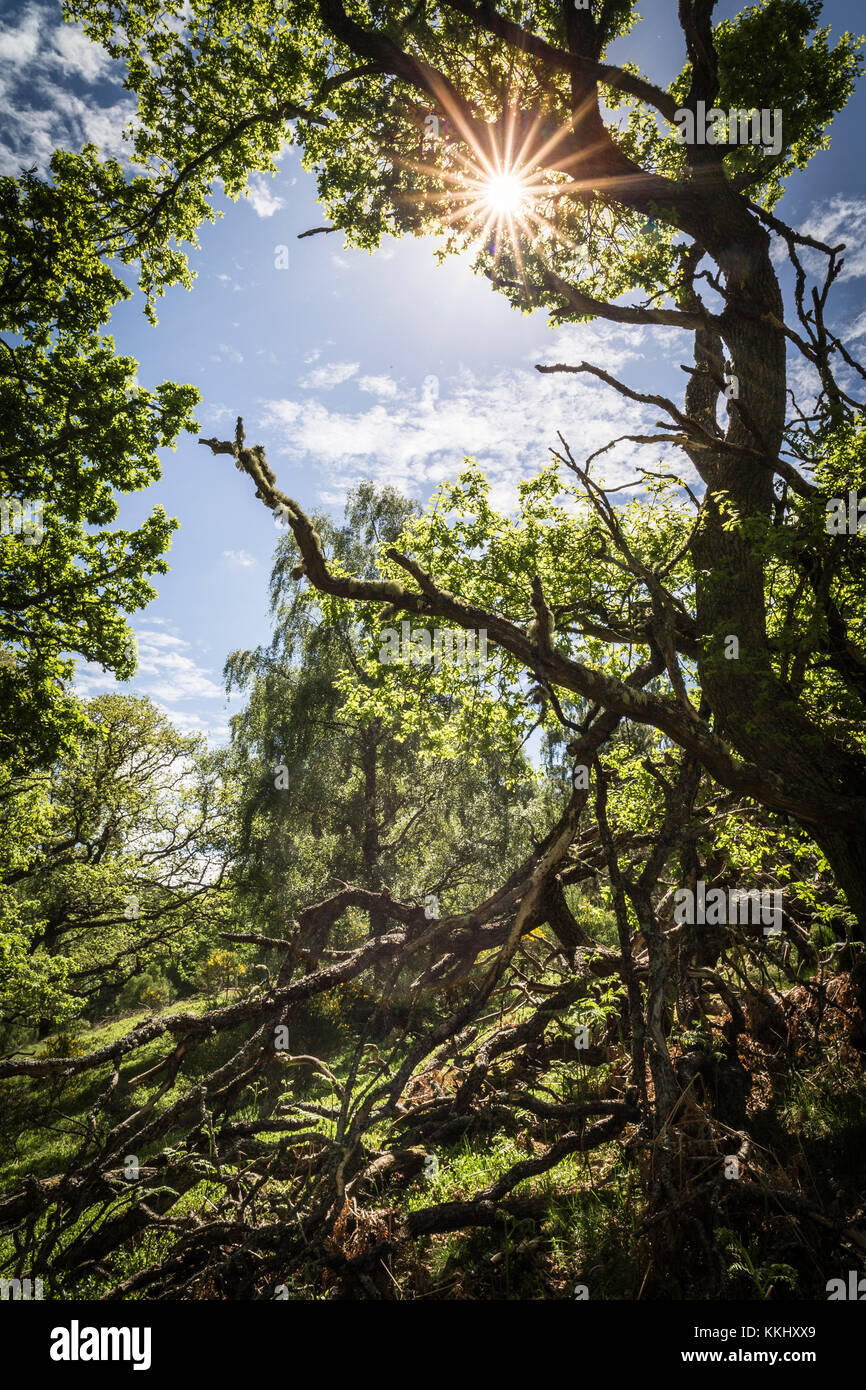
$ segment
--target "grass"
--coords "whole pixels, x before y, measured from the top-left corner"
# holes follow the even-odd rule
[[[507,1299],[574,1298],[577,1285],[587,1286],[591,1300],[692,1296],[680,1270],[653,1268],[639,1229],[647,1201],[635,1162],[614,1142],[587,1154],[573,1154],[548,1172],[527,1177],[512,1189],[512,1197],[545,1195],[549,1206],[543,1226],[505,1216],[494,1226],[424,1237],[394,1258],[392,1278],[401,1296],[414,1298]],[[794,1187],[828,1205],[844,1188],[852,1199],[862,1187],[862,1156],[866,1135],[866,1081],[831,1050],[797,1059],[797,1069],[769,1080],[765,1108],[757,1119],[763,1153],[776,1153]],[[0,1084],[0,1101],[8,1112],[6,1146],[0,1155],[0,1190],[17,1187],[28,1172],[43,1178],[66,1169],[83,1141],[84,1118],[106,1086],[106,1067],[99,1074],[38,1081],[16,1078]],[[469,1137],[437,1149],[438,1172],[388,1189],[382,1205],[404,1212],[470,1199],[537,1151],[519,1134]],[[789,1231],[757,1214],[744,1231],[719,1230],[719,1246],[735,1292],[747,1297],[778,1297],[804,1277],[799,1256],[790,1252]],[[610,1082],[625,1077],[623,1056],[591,1068],[570,1047],[573,1009],[548,1025],[547,1041],[552,1053],[564,1042],[564,1060],[552,1060],[530,1090],[541,1099],[577,1102],[610,1093]],[[334,1082],[306,1067],[280,1068],[278,1061],[267,1075],[243,1091],[231,1120],[254,1122],[273,1106],[274,1095],[338,1106]],[[292,1051],[318,1053],[342,1083],[353,1064],[357,1031],[322,1006],[292,1027]],[[179,1235],[147,1229],[103,1262],[103,1272],[75,1284],[75,1296],[91,1298],[167,1256]],[[242,1024],[235,1033],[203,1041],[190,1054],[183,1073],[154,1109],[156,1115],[170,1106],[198,1079],[226,1060],[246,1033]],[[389,1058],[389,1072],[398,1067],[411,1041],[396,1032],[371,1044],[357,1076],[379,1086],[378,1066]],[[108,1046],[152,1014],[141,1010],[82,1030],[77,1041],[82,1052]],[[208,1180],[207,1171],[172,1207],[172,1216],[206,1212],[221,1187]],[[168,1051],[162,1036],[121,1063],[123,1081],[148,1070]],[[291,1298],[315,1299],[324,1296],[319,1269],[311,1267],[292,1286]],[[66,1244],[117,1213],[88,1209],[65,1236]],[[386,1121],[365,1136],[367,1149],[390,1147],[399,1131]],[[168,1006],[162,1013],[205,1011],[214,1001],[202,996]],[[310,1127],[332,1139],[335,1122],[310,1116]],[[52,1039],[21,1049],[30,1055],[52,1053]],[[286,1184],[274,1180],[262,1194],[278,1200]],[[506,1014],[510,1024],[530,1015],[523,1004]],[[554,1139],[562,1128],[553,1125],[536,1133],[543,1142]],[[487,1079],[496,1088],[508,1079],[493,1066]],[[180,1132],[159,1138],[160,1150],[179,1140]],[[279,1145],[280,1133],[262,1133],[262,1142]],[[486,1021],[485,1030],[499,1028],[499,1015]],[[8,1243],[0,1246],[0,1261],[13,1253]],[[32,1234],[31,1246],[37,1246],[43,1220]],[[359,1001],[345,997],[342,1005],[355,1008]],[[796,1296],[809,1296],[804,1282]]]
[[[69,1076],[59,1081],[47,1078],[13,1078],[0,1083],[0,1102],[18,1122],[7,1123],[4,1148],[0,1154],[0,1192],[16,1186],[27,1173],[43,1179],[63,1169],[78,1149],[84,1134],[82,1119],[105,1089],[105,1070]],[[132,1030],[138,1023],[153,1016],[150,1011],[139,1011],[84,1029],[77,1035],[81,1053],[106,1047]],[[122,1082],[152,1067],[166,1051],[166,1037],[159,1037],[122,1061],[119,1072]],[[171,1105],[190,1084],[191,1072],[187,1070],[154,1108],[155,1115]],[[194,998],[165,1009],[163,1017],[179,1012],[205,1013],[209,1003],[205,998]],[[53,1037],[18,1049],[26,1056],[52,1056]],[[193,1061],[205,1062],[211,1044],[206,1042],[196,1051]]]

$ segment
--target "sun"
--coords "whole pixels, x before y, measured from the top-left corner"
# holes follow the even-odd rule
[[[438,131],[422,142],[421,158],[400,160],[406,168],[435,186],[407,194],[424,209],[439,205],[443,226],[449,236],[452,229],[492,263],[484,262],[484,273],[495,277],[502,261],[504,274],[525,283],[524,251],[541,240],[562,242],[573,250],[575,244],[561,230],[556,212],[550,220],[551,201],[589,186],[564,177],[558,166],[544,167],[552,155],[574,135],[570,125],[550,132],[534,121],[527,130],[517,114],[506,112],[499,120],[488,122],[486,129],[471,126],[460,109],[446,107],[450,130],[448,139],[440,140]],[[425,143],[433,146],[425,157]]]
[[[526,198],[526,190],[523,180],[514,172],[497,172],[484,182],[483,198],[491,211],[501,217],[517,215],[523,208]]]

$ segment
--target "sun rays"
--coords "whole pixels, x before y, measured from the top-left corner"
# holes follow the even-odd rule
[[[487,181],[484,196],[492,211],[500,217],[509,217],[519,215],[524,203],[525,192],[524,183],[520,176],[510,171],[495,174]]]
[[[524,264],[525,252],[545,236],[576,252],[582,249],[547,216],[558,197],[584,192],[583,185],[556,168],[553,157],[566,148],[574,133],[570,125],[550,132],[550,126],[539,119],[521,120],[520,113],[509,113],[486,126],[470,125],[460,111],[448,112],[447,120],[425,118],[426,138],[436,145],[435,162],[401,161],[434,185],[409,196],[427,209],[437,211],[446,230],[457,233],[492,257],[494,276],[502,256],[506,257],[507,272],[515,275],[529,293]],[[446,125],[450,135],[440,135],[440,124]]]

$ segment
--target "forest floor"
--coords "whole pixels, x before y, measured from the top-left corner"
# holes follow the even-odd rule
[[[752,1030],[740,1037],[739,1056],[749,1076],[748,1123],[749,1155],[743,1176],[759,1182],[767,1193],[763,1208],[735,1230],[721,1225],[715,1235],[732,1299],[824,1298],[826,1279],[843,1274],[866,1247],[863,1154],[866,1149],[866,1078],[863,1052],[851,1042],[850,1011],[809,1021],[809,997],[801,987],[776,996],[776,1017],[752,1020]],[[687,1298],[689,1280],[700,1271],[664,1271],[647,1239],[647,1157],[634,1145],[633,1125],[611,1143],[567,1157],[546,1173],[529,1177],[513,1189],[513,1197],[536,1195],[548,1200],[545,1221],[506,1219],[494,1227],[429,1235],[405,1245],[387,1270],[391,1297],[413,1299]],[[351,1258],[387,1236],[394,1214],[471,1199],[522,1160],[537,1155],[559,1136],[555,1124],[507,1133],[465,1135],[428,1156],[422,1172],[378,1192],[367,1204],[349,1203],[334,1228],[332,1248]],[[43,1180],[67,1169],[87,1132],[87,1117],[105,1086],[105,1076],[92,1072],[50,1081],[13,1080],[0,1083],[5,1118],[0,1159],[0,1193],[15,1189],[29,1174]],[[524,1082],[527,1093],[545,1101],[570,1102],[622,1096],[628,1055],[615,1039],[588,1065],[563,1049],[567,1025],[553,1036],[542,1069]],[[230,1120],[256,1122],[298,1100],[333,1108],[336,1090],[328,1076],[278,1060],[242,1097]],[[97,1298],[117,1283],[169,1254],[177,1237],[167,1231],[145,1231],[105,1261],[100,1271],[76,1284],[75,1296]],[[332,1016],[300,1019],[292,1044],[326,1061],[338,1086],[347,1080],[353,1049],[350,1030]],[[143,1009],[29,1046],[34,1055],[74,1054],[106,1046],[153,1014]],[[155,1103],[163,1111],[196,1079],[230,1056],[241,1036],[225,1032],[199,1045],[190,1067]],[[461,1073],[447,1067],[415,1077],[406,1092],[407,1111],[454,1090]],[[207,1215],[224,1191],[223,1182],[210,1182],[204,1162],[201,1179],[172,1205],[172,1216]],[[327,1298],[335,1292],[334,1274],[313,1261],[281,1296],[303,1300]],[[121,1089],[158,1062],[165,1043],[158,1039],[120,1066]],[[378,1038],[370,1057],[387,1051],[392,1068],[405,1056],[405,1037],[396,1033]],[[367,1148],[382,1151],[394,1141],[393,1124],[368,1132]],[[164,1011],[204,1012],[215,1000],[198,995]],[[87,1209],[68,1236],[105,1219],[106,1210]],[[271,1179],[263,1196],[277,1205],[290,1185]],[[788,1017],[799,1021],[783,1046],[772,1028]],[[315,1121],[316,1134],[333,1138],[337,1122],[324,1116]],[[801,1204],[809,1219],[794,1219],[779,1194]],[[170,1133],[161,1142],[164,1149],[181,1138]],[[816,1223],[827,1228],[827,1239],[816,1238]],[[278,1143],[281,1136],[262,1133],[262,1141]],[[718,1153],[708,1149],[707,1163],[718,1163]],[[507,1084],[507,1078],[492,1076],[491,1085]],[[144,1166],[148,1154],[131,1156]],[[684,1156],[684,1172],[695,1154]]]

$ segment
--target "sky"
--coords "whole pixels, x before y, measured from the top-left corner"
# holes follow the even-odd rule
[[[189,258],[197,277],[192,291],[171,289],[160,303],[158,327],[146,324],[138,297],[116,309],[109,326],[118,350],[139,360],[139,382],[151,388],[164,380],[195,383],[203,397],[197,412],[201,435],[229,438],[242,414],[249,444],[263,444],[281,487],[305,508],[340,515],[347,489],[365,477],[392,485],[423,503],[442,480],[456,478],[465,455],[481,461],[490,478],[494,504],[513,506],[517,483],[545,464],[561,430],[578,458],[654,417],[638,415],[609,388],[586,377],[538,375],[535,363],[595,361],[636,388],[681,397],[685,378],[678,365],[691,360],[689,336],[669,329],[629,329],[602,322],[550,331],[542,310],[522,317],[460,258],[437,265],[430,240],[389,240],[373,255],[344,248],[340,234],[297,239],[299,233],[324,223],[313,176],[302,171],[297,151],[287,148],[276,176],[257,176],[239,204],[218,198],[223,219],[201,230],[201,247]],[[162,451],[162,478],[145,491],[120,500],[119,525],[137,526],[158,502],[180,523],[169,554],[170,573],[156,578],[159,597],[130,620],[138,638],[139,672],[123,687],[99,667],[81,666],[76,683],[82,695],[117,689],[149,695],[183,731],[202,730],[214,744],[224,742],[238,698],[226,699],[221,669],[229,652],[269,641],[268,580],[277,530],[244,475],[184,433],[175,451]],[[62,17],[59,3],[3,0],[0,22],[0,173],[36,164],[44,171],[52,151],[94,141],[105,155],[123,155],[122,127],[135,111],[120,67]],[[836,298],[837,317],[851,336],[866,336],[861,280],[866,272],[866,172],[861,152],[866,95],[861,88],[834,125],[832,147],[793,179],[778,211],[789,223],[850,247]],[[682,67],[682,43],[671,0],[641,0],[642,23],[609,53],[611,62],[635,61],[652,80],[666,84]],[[605,456],[603,475],[610,486],[633,479],[635,459],[653,467],[657,456],[624,443]],[[832,36],[866,27],[863,0],[826,0],[823,18]],[[715,18],[732,16],[740,6],[721,2]]]

